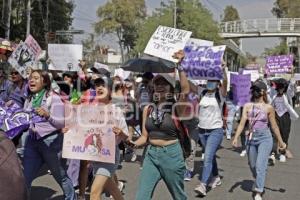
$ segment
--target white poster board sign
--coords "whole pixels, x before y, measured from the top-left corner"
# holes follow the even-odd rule
[[[119,68],[117,69],[115,69],[114,76],[118,76],[119,77],[123,79],[121,80],[124,80],[128,78],[130,76],[131,72],[129,71],[124,71],[123,69]]]
[[[27,70],[29,67],[32,68],[37,64],[37,59],[42,50],[36,40],[30,35],[26,38],[25,42],[20,42],[20,43],[9,58],[8,61],[12,66],[14,68],[18,71],[23,78],[27,78]]]
[[[120,117],[121,111],[118,113],[116,109],[110,105],[106,106],[106,105],[97,106],[93,105],[76,105],[66,104],[65,109],[65,123],[69,130],[64,136],[63,148],[63,152],[62,156],[63,158],[87,160],[110,163],[115,163],[115,159],[116,137],[112,130],[113,127],[119,127],[119,122],[117,121],[123,118]]]
[[[258,70],[243,70],[243,74],[245,75],[246,74],[251,74],[251,81],[253,82],[260,78],[260,75]]]
[[[49,66],[49,70],[73,71],[78,71],[79,69],[79,60],[83,59],[82,58],[82,55],[83,49],[82,45],[74,44],[49,44],[48,47],[48,55],[51,60],[53,64],[52,66]]]
[[[210,47],[214,45],[214,42],[212,41],[205,40],[193,38],[190,38],[187,43],[186,46],[191,46],[189,45],[204,47]]]
[[[178,62],[178,60],[177,60],[172,57],[177,51],[182,50],[185,46],[186,43],[189,39],[192,33],[192,32],[189,31],[162,26],[160,25],[153,34],[148,43],[144,51],[144,53],[161,58],[174,62]]]

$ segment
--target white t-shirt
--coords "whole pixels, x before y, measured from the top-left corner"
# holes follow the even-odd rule
[[[225,100],[225,99],[220,92],[221,106],[219,106],[219,105],[215,95],[215,93],[206,93],[202,98],[199,104],[199,128],[206,129],[214,129],[221,128],[223,127],[222,110],[222,106]]]

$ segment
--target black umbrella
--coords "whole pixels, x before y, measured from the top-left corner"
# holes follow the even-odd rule
[[[121,66],[122,69],[126,71],[139,72],[143,72],[162,73],[170,73],[174,72],[175,64],[175,63],[156,57],[144,54],[144,55],[139,58],[133,59],[128,60],[125,64]]]

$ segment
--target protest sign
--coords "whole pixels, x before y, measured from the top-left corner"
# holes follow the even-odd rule
[[[123,79],[121,80],[124,80],[128,78],[130,76],[131,72],[130,71],[126,71],[121,68],[117,68],[119,69],[115,69],[114,76],[118,76],[119,77]]]
[[[233,88],[233,100],[234,104],[241,106],[243,106],[248,102],[250,102],[250,97],[251,97],[250,93],[251,83],[251,75],[249,74],[245,75],[241,75],[231,74],[231,81]]]
[[[299,81],[300,79],[300,73],[295,73],[294,75],[294,79],[295,81]]]
[[[196,46],[192,44],[188,45],[190,46],[185,46],[184,50],[185,52],[185,57],[181,64],[182,65],[185,72],[190,79],[215,80],[219,80],[223,79],[222,60],[226,46],[222,45],[223,46],[206,47]]]
[[[20,43],[9,58],[8,61],[12,66],[14,68],[18,71],[23,78],[27,78],[27,68],[35,66],[36,62],[37,59],[42,50],[38,44],[35,40],[30,34],[25,41],[26,42],[20,42]]]
[[[144,51],[145,54],[147,54],[168,60],[174,62],[178,62],[178,60],[177,60],[172,57],[174,54],[176,52],[183,49],[186,43],[190,37],[192,33],[193,32],[173,28],[162,26],[160,25],[153,34],[148,43]]]
[[[214,42],[212,41],[205,40],[193,38],[190,38],[186,44],[186,46],[191,46],[189,45],[197,46],[206,47],[210,47],[214,45]]]
[[[260,75],[258,70],[246,70],[244,69],[242,74],[244,75],[249,74],[251,75],[251,81],[253,82],[260,78]]]
[[[65,121],[66,125],[69,129],[68,133],[66,133],[64,137],[63,150],[63,157],[73,159],[87,160],[110,163],[115,163],[115,150],[116,146],[115,135],[112,130],[113,127],[116,126],[118,118],[120,113],[116,113],[114,108],[110,105],[106,106],[106,105],[99,106],[83,105],[79,106],[67,104],[65,108],[66,117]]]
[[[293,64],[293,55],[281,55],[277,56],[270,56],[266,58],[266,61],[265,70],[267,74],[279,74],[292,72]]]
[[[48,55],[51,60],[53,65],[49,66],[50,71],[51,70],[72,71],[78,71],[79,69],[79,60],[83,59],[82,58],[82,55],[83,49],[82,45],[74,44],[49,44],[48,47]]]
[[[245,69],[250,70],[260,70],[260,65],[257,63],[251,63],[247,65],[246,64]]]

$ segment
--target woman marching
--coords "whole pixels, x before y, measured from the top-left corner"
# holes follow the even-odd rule
[[[220,88],[220,82],[215,80],[208,80],[206,89],[202,92],[200,101],[199,106],[199,136],[201,143],[205,149],[204,163],[201,180],[199,185],[194,189],[196,193],[202,196],[206,196],[206,191],[208,186],[214,188],[219,185],[221,185],[221,180],[219,176],[217,162],[216,157],[216,153],[223,139],[224,128],[223,115],[225,98],[227,94],[227,75],[224,69],[224,76],[223,83]]]
[[[99,162],[93,162],[92,164],[94,171],[95,178],[92,185],[90,199],[93,200],[101,200],[101,195],[104,190],[108,192],[112,195],[115,200],[124,200],[116,182],[114,181],[113,176],[114,176],[118,166],[120,156],[119,151],[118,144],[122,141],[120,140],[125,140],[128,136],[128,130],[123,112],[115,105],[111,103],[112,98],[111,97],[113,83],[111,79],[107,77],[102,77],[95,80],[94,84],[95,84],[96,95],[94,100],[92,103],[93,106],[100,105],[111,106],[112,110],[118,119],[115,119],[114,123],[116,127],[113,127],[113,131],[116,135],[116,144],[115,149],[116,147],[115,153],[116,152],[115,156],[116,160],[115,164]]]
[[[26,100],[24,107],[24,110],[34,110],[37,114],[46,120],[31,124],[29,128],[29,135],[26,140],[24,148],[24,156],[23,161],[24,173],[26,181],[26,185],[29,190],[33,181],[44,163],[48,166],[54,178],[62,189],[66,200],[73,200],[77,198],[71,181],[67,175],[66,161],[61,157],[63,141],[63,135],[60,130],[64,127],[64,105],[60,97],[51,91],[51,82],[48,73],[40,70],[34,70],[29,78],[29,96]]]
[[[276,138],[280,149],[285,149],[286,145],[283,141],[280,134],[279,129],[276,123],[275,114],[274,108],[268,103],[267,96],[267,88],[266,84],[261,81],[256,81],[253,85],[251,89],[252,94],[251,103],[245,104],[243,111],[242,118],[239,125],[232,143],[234,147],[238,147],[238,139],[240,135],[244,128],[245,124],[248,119],[249,123],[249,131],[247,134],[247,151],[250,168],[254,178],[255,178],[255,182],[253,186],[253,192],[255,193],[254,200],[262,200],[262,194],[264,191],[265,181],[268,163],[268,158],[271,152],[273,144],[273,140],[269,126],[271,125]]]
[[[183,153],[179,140],[179,131],[176,125],[174,118],[182,116],[187,107],[184,105],[172,107],[175,104],[174,95],[175,80],[171,76],[165,75],[158,75],[153,79],[154,91],[154,100],[155,104],[146,106],[143,112],[143,119],[142,136],[132,144],[136,147],[144,145],[149,141],[149,145],[145,157],[142,170],[140,176],[139,186],[136,197],[136,200],[151,200],[156,184],[162,179],[166,184],[168,189],[171,194],[173,199],[178,200],[184,200],[188,198],[184,190],[184,181],[185,165]],[[178,69],[181,87],[181,93],[178,102],[184,104],[187,100],[187,96],[189,92],[189,84],[185,74],[181,69]],[[174,55],[180,61],[183,59],[184,55],[183,51],[179,51]],[[175,108],[176,112],[172,112],[173,108]]]
[[[284,79],[280,79],[276,82],[276,86],[277,96],[276,94],[272,101],[272,105],[275,109],[276,121],[280,131],[281,136],[284,142],[288,145],[288,141],[290,133],[291,125],[291,117],[292,119],[296,119],[299,117],[292,107],[292,101],[291,97],[287,94],[288,84],[286,80]],[[279,158],[280,162],[286,162],[286,157],[289,158],[293,158],[291,153],[287,148],[285,152],[281,152]]]

